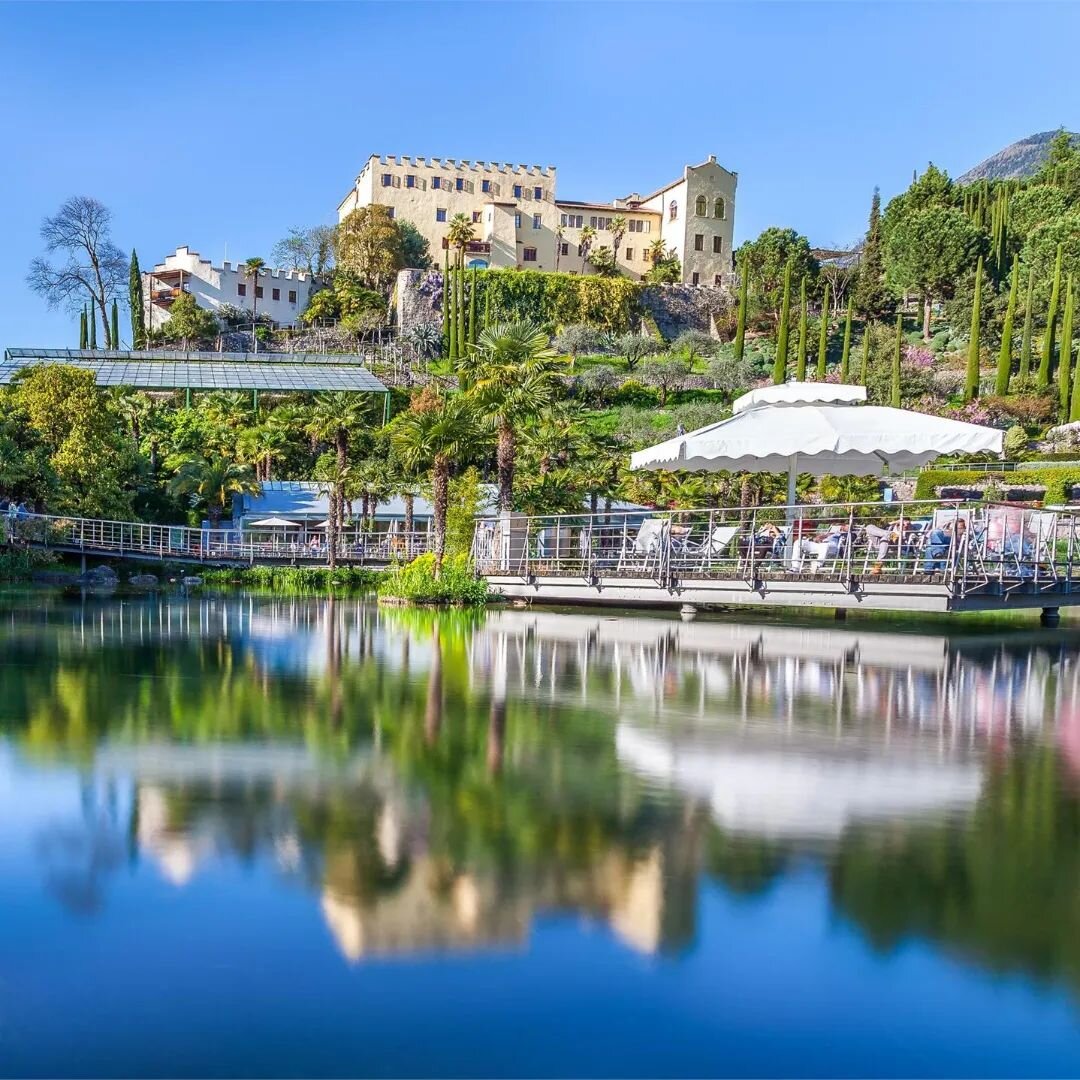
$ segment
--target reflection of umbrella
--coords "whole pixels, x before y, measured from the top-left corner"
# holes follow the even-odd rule
[[[250,526],[261,527],[300,528],[299,524],[293,521],[278,517],[270,517],[250,522]]]
[[[751,391],[734,401],[733,417],[632,454],[630,468],[701,471],[788,472],[788,504],[795,503],[795,477],[801,472],[817,475],[873,475],[919,467],[944,454],[984,452],[1003,453],[1003,433],[999,430],[896,408],[865,405],[865,387],[834,384],[792,382]]]

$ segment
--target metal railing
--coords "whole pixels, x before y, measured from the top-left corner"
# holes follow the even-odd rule
[[[0,516],[0,542],[16,546],[25,545],[105,555],[155,557],[165,561],[174,560],[209,562],[327,563],[329,551],[325,530],[295,530],[245,532],[234,528],[215,529],[20,513]],[[349,525],[338,535],[337,558],[343,562],[377,565],[409,560],[430,550],[432,536],[425,530],[406,531],[396,528],[371,531]]]
[[[873,579],[944,585],[959,596],[991,586],[1002,595],[1016,589],[1070,591],[1077,540],[1077,513],[955,500],[928,500],[905,502],[752,507],[674,511],[632,511],[584,515],[508,516],[477,521],[472,552],[479,572],[491,576],[580,578],[595,584],[607,578],[647,579],[665,587],[696,579],[734,579],[751,584],[793,578],[850,581]]]

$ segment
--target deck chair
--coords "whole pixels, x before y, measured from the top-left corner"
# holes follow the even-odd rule
[[[670,519],[649,518],[644,520],[633,538],[626,538],[619,560],[619,570],[636,569],[646,571],[655,566],[659,566],[670,525]]]

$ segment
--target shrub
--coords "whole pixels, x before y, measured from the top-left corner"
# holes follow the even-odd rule
[[[627,379],[612,396],[611,400],[613,405],[624,406],[632,406],[649,409],[655,408],[659,401],[659,395],[652,389],[644,386],[641,382],[635,379]]]
[[[661,407],[666,406],[669,392],[684,383],[690,373],[690,365],[683,360],[667,356],[644,360],[640,369],[640,378],[643,383],[656,388],[659,392],[659,403]]]
[[[672,351],[684,353],[691,366],[696,358],[712,357],[717,353],[719,342],[706,332],[692,329],[688,329],[679,334],[672,343]]]
[[[565,327],[555,338],[553,343],[555,350],[564,355],[568,355],[575,359],[582,354],[602,352],[609,338],[604,333],[596,328],[587,324],[576,323]]]
[[[1028,444],[1028,437],[1024,428],[1018,424],[1007,429],[1004,438],[1004,451],[1007,458],[1016,460],[1026,451]]]
[[[445,558],[440,576],[435,578],[435,556],[429,553],[390,571],[378,587],[378,598],[421,604],[446,604],[479,605],[486,603],[489,597],[487,582],[475,574],[468,555],[452,555]]]
[[[662,343],[652,338],[633,333],[624,333],[617,337],[613,343],[614,351],[625,358],[629,370],[633,371],[637,364],[646,357],[655,355],[662,351]]]
[[[619,383],[620,375],[612,365],[601,364],[585,369],[576,379],[574,385],[579,396],[598,406],[602,407],[608,402]]]

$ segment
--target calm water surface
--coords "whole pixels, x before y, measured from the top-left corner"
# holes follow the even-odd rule
[[[1080,1066],[1080,636],[1011,626],[996,635],[937,624],[925,633],[526,611],[473,616],[383,611],[364,603],[229,597],[87,601],[29,594],[0,600],[0,1075],[1077,1074]]]

